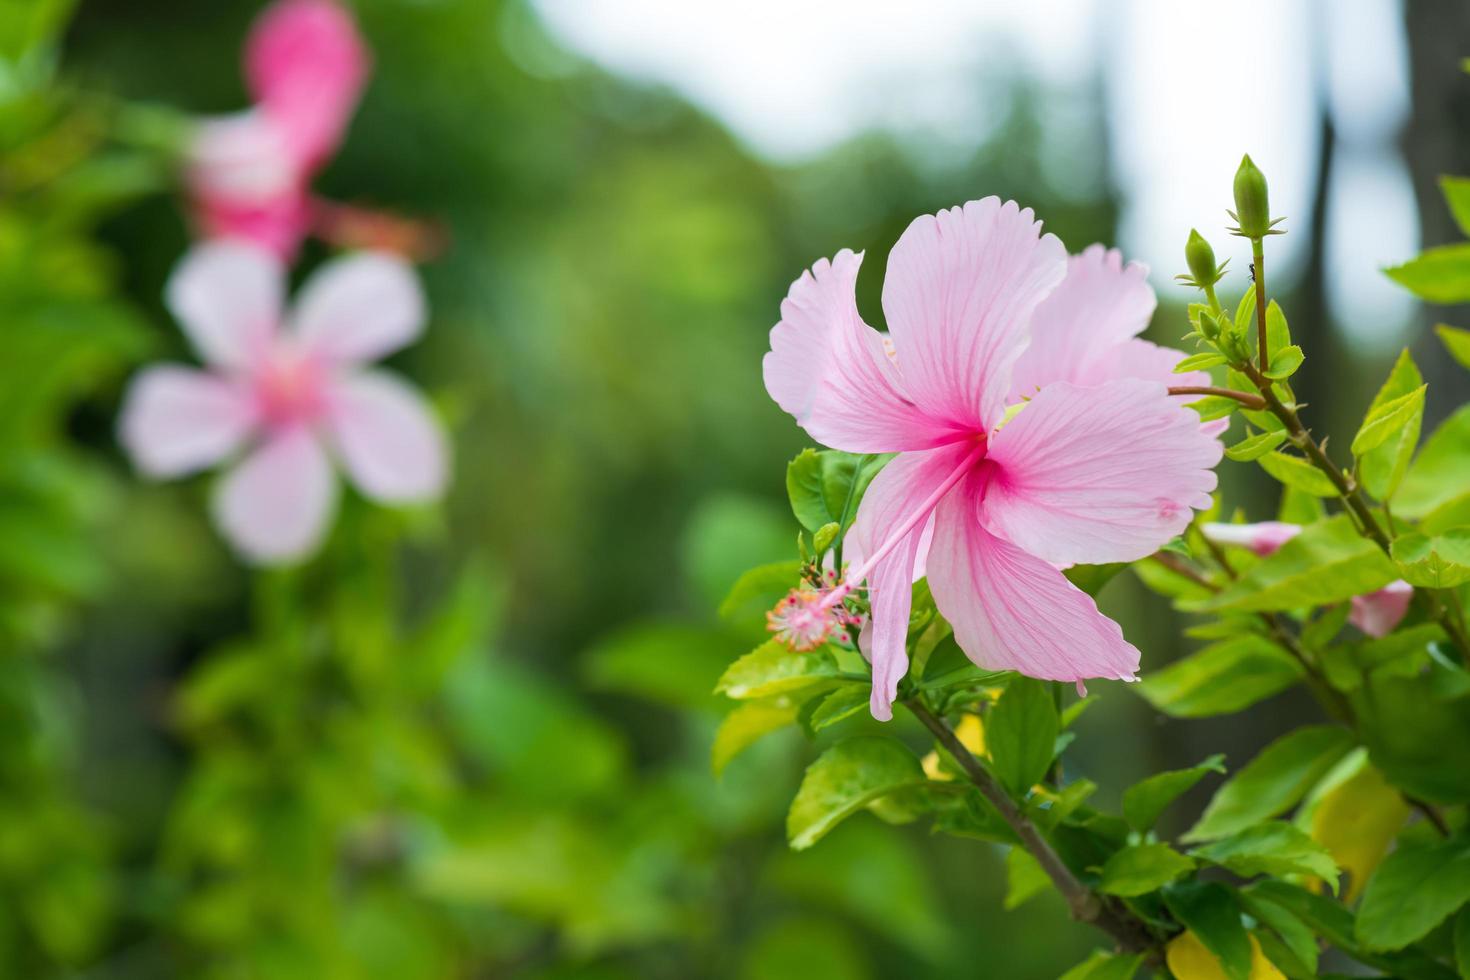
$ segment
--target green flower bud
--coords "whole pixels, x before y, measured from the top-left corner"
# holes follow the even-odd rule
[[[1209,242],[1195,230],[1192,229],[1185,248],[1185,255],[1188,269],[1196,285],[1202,288],[1212,285],[1219,279],[1213,250]]]
[[[1234,233],[1250,239],[1261,239],[1270,232],[1270,224],[1267,183],[1263,174],[1246,154],[1242,160],[1234,179],[1235,218],[1238,226]]]
[[[1199,329],[1206,339],[1213,341],[1220,336],[1221,328],[1219,323],[1209,310],[1201,310],[1198,317]]]

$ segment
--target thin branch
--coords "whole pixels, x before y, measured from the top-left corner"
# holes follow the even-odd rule
[[[1315,440],[1301,422],[1295,409],[1283,403],[1275,392],[1271,381],[1247,361],[1238,365],[1260,392],[1266,403],[1266,408],[1283,423],[1292,444],[1301,450],[1319,471],[1326,475],[1363,535],[1373,541],[1383,552],[1391,557],[1392,539],[1380,524],[1360,489],[1326,454],[1324,447]],[[1462,659],[1470,660],[1470,638],[1452,613],[1440,591],[1416,587],[1415,592],[1423,598],[1431,616],[1445,631],[1461,652]]]
[[[1168,388],[1169,395],[1194,395],[1222,397],[1234,400],[1253,410],[1263,410],[1267,407],[1265,400],[1260,396],[1252,393],[1236,391],[1232,389],[1212,386],[1172,386]]]
[[[917,697],[903,702],[945,749],[1021,840],[1024,847],[1040,865],[1067,903],[1073,919],[1096,926],[1111,935],[1123,951],[1145,953],[1156,960],[1158,955],[1158,942],[1143,922],[1124,910],[1119,909],[1081,883],[1035,826],[959,739],[951,728]]]

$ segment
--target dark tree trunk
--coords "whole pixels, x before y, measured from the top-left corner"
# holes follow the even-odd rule
[[[1420,212],[1422,242],[1426,247],[1458,241],[1465,237],[1453,222],[1438,187],[1438,178],[1444,174],[1470,175],[1470,76],[1461,71],[1461,60],[1470,55],[1470,4],[1462,0],[1405,0],[1405,21],[1411,77],[1412,114],[1402,142]],[[1438,319],[1462,326],[1470,325],[1470,309],[1462,308],[1432,308],[1424,314],[1422,328],[1415,334],[1414,353],[1431,388],[1428,414],[1437,421],[1470,395],[1470,377],[1445,355],[1428,327]]]

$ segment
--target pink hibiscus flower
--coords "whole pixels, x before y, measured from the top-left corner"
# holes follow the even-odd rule
[[[333,0],[279,0],[259,18],[246,44],[245,76],[255,107],[242,113],[204,121],[199,126],[189,150],[186,173],[197,222],[205,236],[249,240],[285,258],[292,257],[314,222],[309,180],[338,147],[366,80],[370,60],[349,13]]]
[[[1379,638],[1393,631],[1406,615],[1413,596],[1413,587],[1404,580],[1396,580],[1373,592],[1351,598],[1350,622],[1366,635]],[[1263,557],[1271,555],[1303,530],[1300,525],[1272,521],[1250,524],[1204,523],[1200,529],[1205,536],[1216,543],[1244,547]]]
[[[1134,678],[1140,654],[1058,569],[1058,565],[1138,560],[1186,528],[1193,508],[1209,507],[1221,445],[1167,389],[1180,356],[1133,340],[1153,303],[1140,270],[1096,249],[1070,261],[1060,240],[1042,233],[1031,211],[993,197],[914,220],[890,253],[881,299],[891,333],[886,339],[859,318],[854,291],[861,256],[844,250],[793,283],[764,361],[765,384],[773,399],[819,442],[852,453],[899,453],[871,483],[849,536],[856,567],[821,602],[829,609],[865,580],[871,605],[872,714],[886,720],[907,662],[905,643],[914,574],[924,550],[931,593],[964,652],[978,665],[1047,679]],[[1049,353],[1025,360],[1034,332]],[[1008,422],[1008,408],[1031,396]],[[1109,343],[1088,335],[1107,331]]]
[[[399,258],[379,253],[359,253],[329,261],[307,281],[289,314],[282,313],[287,271],[279,258],[257,247],[231,241],[199,245],[184,258],[170,279],[165,299],[209,371],[168,364],[143,370],[126,393],[120,421],[120,440],[140,471],[155,478],[177,477],[202,470],[244,451],[241,459],[220,482],[214,498],[214,517],[223,534],[246,559],[262,563],[288,562],[306,556],[319,545],[334,510],[337,490],[329,456],[335,456],[358,489],[368,498],[389,504],[437,498],[446,483],[448,453],[441,430],[421,396],[397,377],[365,365],[410,343],[422,331],[426,307],[413,269]]]

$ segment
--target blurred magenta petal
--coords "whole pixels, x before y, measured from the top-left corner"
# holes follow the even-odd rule
[[[951,429],[987,430],[1001,422],[1013,366],[1026,347],[1032,313],[1066,275],[1066,249],[1054,235],[1044,235],[1031,210],[991,197],[913,220],[890,253],[881,297],[907,396],[931,417]]]
[[[245,69],[247,84],[255,100],[283,128],[293,155],[304,169],[314,168],[337,147],[366,81],[369,57],[350,13],[333,0],[281,0],[268,8],[257,21],[246,44]]]
[[[365,372],[334,383],[330,394],[327,426],[349,476],[365,495],[383,502],[421,501],[441,494],[447,477],[447,450],[441,430],[423,398],[406,384],[383,372]]]
[[[221,461],[241,445],[255,424],[255,414],[248,393],[238,384],[201,371],[166,364],[143,371],[132,382],[124,398],[119,425],[120,440],[139,470],[152,477],[176,477],[201,470]]]
[[[926,569],[934,600],[969,657],[984,666],[1013,668],[1048,679],[1131,678],[1137,669],[1138,653],[1054,565],[1135,560],[1151,553],[1188,526],[1193,510],[1210,507],[1221,444],[1161,381],[1182,355],[1134,339],[1155,306],[1143,269],[1097,247],[1068,262],[1064,246],[1014,203],[989,198],[914,220],[891,253],[882,297],[892,346],[858,319],[853,294],[859,258],[847,251],[793,284],[765,361],[766,388],[810,433],[833,447],[854,452],[900,451],[868,488],[849,537],[854,564],[820,602],[818,611],[834,608],[866,581],[872,614],[858,638],[873,667],[872,714],[886,721],[904,671],[911,582]],[[1040,324],[1042,351],[1030,362],[1029,404],[1012,398],[1012,371],[1025,357],[1034,322]],[[1019,413],[1006,422],[1007,401],[1016,401]]]
[[[416,274],[408,263],[387,253],[362,253],[344,256],[326,263],[309,279],[296,299],[290,325],[302,347],[332,363],[351,364],[379,359],[411,343],[421,333],[426,317],[425,300]]]
[[[868,595],[871,606],[871,629],[863,629],[866,652],[873,666],[872,713],[876,719],[889,720],[898,683],[909,666],[905,646],[918,551],[927,523],[927,511],[900,543],[874,565],[867,575]],[[850,533],[859,554],[874,555],[889,533],[936,491],[974,448],[971,444],[957,444],[937,449],[901,454],[880,472],[869,487]]]
[[[243,370],[260,358],[273,342],[281,315],[285,284],[285,270],[279,261],[267,251],[241,242],[217,241],[195,247],[179,262],[166,287],[166,304],[184,328],[200,357],[211,366],[231,370]]]
[[[1300,525],[1274,521],[1245,524],[1207,522],[1200,526],[1201,533],[1216,543],[1244,547],[1263,557],[1273,553],[1303,530]]]
[[[933,542],[928,559],[928,582],[936,604],[953,627],[956,641],[975,663],[989,670],[1016,670],[1029,676],[1051,680],[1078,681],[1094,678],[1133,679],[1139,666],[1139,652],[1123,638],[1120,627],[1099,612],[1093,599],[1074,586],[1050,563],[983,529],[977,515],[983,511],[984,474],[976,474],[939,505]]]
[[[244,557],[258,563],[290,562],[309,556],[321,543],[335,505],[336,484],[326,455],[313,434],[303,425],[276,432],[227,474],[217,489],[214,501],[214,517],[223,534]]]
[[[1195,413],[1177,405],[1158,382],[1123,380],[1088,389],[1060,381],[1043,388],[1012,421],[992,436],[989,455],[990,475],[982,518],[988,530],[1046,561],[1065,564],[1130,561],[1144,557],[1189,526],[1193,508],[1208,509],[1217,478],[1211,469],[1223,455],[1219,441],[1202,432]]]
[[[1393,631],[1405,616],[1413,597],[1413,586],[1402,580],[1397,580],[1374,592],[1352,598],[1349,622],[1369,636],[1377,638],[1382,637]]]
[[[771,349],[763,359],[764,382],[771,397],[815,439],[832,447],[862,453],[933,447],[936,427],[903,395],[897,367],[885,352],[881,335],[863,322],[857,310],[854,290],[862,255],[843,249],[832,261],[821,260],[794,282],[781,306],[781,320],[770,332]]]

